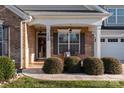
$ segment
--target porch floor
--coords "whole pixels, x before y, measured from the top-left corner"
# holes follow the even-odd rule
[[[43,80],[109,80],[116,81],[116,80],[120,81],[124,81],[124,63],[123,66],[123,73],[119,75],[113,75],[109,74],[94,76],[96,75],[92,75],[80,74],[65,74],[67,73],[61,74],[46,74],[40,69],[42,68],[33,68],[25,69],[23,70],[23,74],[30,77]]]

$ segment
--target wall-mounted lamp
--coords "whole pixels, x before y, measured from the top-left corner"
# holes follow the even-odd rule
[[[72,29],[70,27],[69,30],[70,34],[72,31]]]

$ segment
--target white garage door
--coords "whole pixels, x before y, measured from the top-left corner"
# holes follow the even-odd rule
[[[113,57],[117,58],[121,60],[124,60],[124,38],[102,38],[101,41],[101,56],[104,57]]]

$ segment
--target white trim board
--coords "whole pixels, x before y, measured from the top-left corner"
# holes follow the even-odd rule
[[[29,19],[30,17],[30,16],[23,12],[19,9],[16,7],[12,5],[5,5],[6,9],[7,8],[14,13],[19,16],[23,19]]]

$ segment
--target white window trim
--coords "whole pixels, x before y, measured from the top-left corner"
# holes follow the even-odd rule
[[[104,25],[107,26],[115,26],[124,25],[124,23],[120,23],[116,22],[118,21],[118,18],[117,17],[120,16],[124,16],[124,15],[118,15],[118,9],[124,9],[124,8],[108,8],[105,10],[111,9],[115,9],[115,15],[112,15],[116,17],[116,19],[115,17],[115,22],[117,23],[112,23],[108,22],[109,17],[104,23]]]
[[[59,37],[60,33],[71,33],[69,31],[69,29],[58,29],[58,56],[60,54],[59,49],[60,42],[59,41]],[[72,44],[76,44],[74,45],[79,44],[79,49],[78,53],[80,54],[80,33],[81,29],[72,29],[72,32],[78,33],[79,35],[79,43],[71,43]],[[70,35],[69,37],[70,34],[68,36],[68,41],[67,46],[68,44],[68,49],[70,50]],[[63,44],[64,44],[64,43],[63,42]],[[65,44],[66,44],[66,43],[65,42]]]

